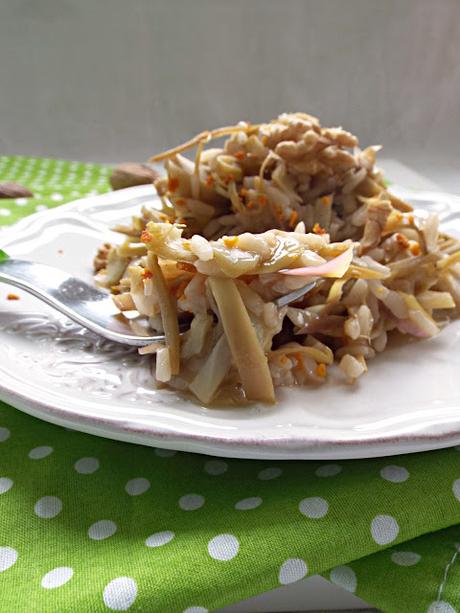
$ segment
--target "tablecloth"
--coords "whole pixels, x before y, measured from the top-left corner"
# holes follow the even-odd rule
[[[460,448],[386,458],[333,462],[232,460],[137,446],[71,431],[38,420],[0,403],[0,610],[11,612],[144,611],[155,613],[203,613],[318,573],[387,612],[460,613]],[[36,198],[0,201],[0,224],[6,224],[43,207],[58,205],[79,195],[106,191],[109,167],[90,164],[16,157],[0,157],[0,181],[16,181],[30,188]],[[0,309],[7,292],[0,285]]]

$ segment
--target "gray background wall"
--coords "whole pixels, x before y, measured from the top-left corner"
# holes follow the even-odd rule
[[[403,157],[441,157],[454,168],[460,161],[460,0],[35,0],[0,0],[0,152],[30,154],[103,161],[144,158],[201,130],[245,118],[253,121],[268,119],[285,110],[303,110],[319,116],[325,124],[341,125],[357,133],[364,144],[384,142],[386,155]]]

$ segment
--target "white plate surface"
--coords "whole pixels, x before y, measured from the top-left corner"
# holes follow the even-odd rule
[[[137,355],[136,351],[99,339],[57,314],[34,298],[21,292],[21,301],[6,301],[9,286],[0,283],[0,398],[26,412],[48,421],[93,434],[154,446],[232,457],[268,459],[329,459],[370,457],[419,451],[460,444],[460,321],[453,322],[436,338],[391,349],[371,361],[368,374],[354,387],[333,381],[319,388],[294,388],[278,390],[278,403],[274,406],[257,405],[249,408],[205,408],[171,391],[156,390],[150,372],[150,360]],[[144,203],[156,200],[152,187],[143,186],[81,200],[25,219],[0,234],[0,246],[12,256],[53,265],[86,279],[91,280],[91,261],[100,242],[121,240],[108,228],[116,222],[125,221]],[[402,193],[420,207],[436,210],[442,217],[445,230],[460,237],[460,198],[443,194]]]

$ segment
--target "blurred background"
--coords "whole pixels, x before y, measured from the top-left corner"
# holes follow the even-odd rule
[[[460,161],[460,0],[181,0],[1,0],[0,7],[0,149],[3,154],[35,155],[104,162],[139,160],[182,141],[201,130],[246,119],[255,122],[272,118],[283,111],[302,110],[320,117],[324,124],[341,125],[358,135],[363,145],[383,143],[385,157],[397,158],[440,182],[456,174]]]

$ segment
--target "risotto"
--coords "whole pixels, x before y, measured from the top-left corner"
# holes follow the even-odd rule
[[[390,193],[375,161],[377,146],[360,150],[356,137],[340,128],[323,128],[312,115],[284,114],[267,124],[255,125],[244,123],[203,133],[183,145],[153,157],[151,161],[165,161],[166,176],[154,182],[162,207],[144,207],[129,225],[115,228],[127,237],[120,246],[102,245],[95,259],[96,281],[111,290],[118,309],[129,314],[129,324],[137,334],[164,333],[166,341],[145,346],[139,352],[151,354],[156,383],[192,393],[204,405],[221,400],[242,403],[250,401],[275,402],[275,387],[326,383],[329,369],[336,361],[346,380],[353,382],[367,371],[367,361],[385,349],[389,335],[429,338],[436,335],[460,307],[460,243],[439,231],[436,215],[415,216],[410,206]],[[291,304],[282,304],[279,298],[313,281],[310,291]],[[204,148],[210,140],[227,136],[221,148]],[[195,147],[194,161],[181,153]]]

